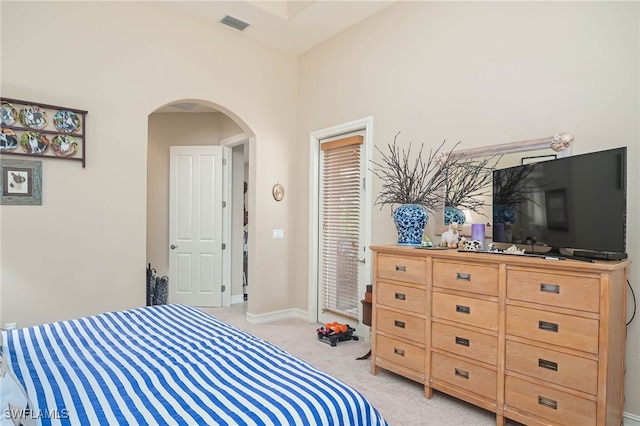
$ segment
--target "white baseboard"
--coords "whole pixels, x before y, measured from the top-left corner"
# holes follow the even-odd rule
[[[244,302],[244,295],[242,294],[238,294],[240,295],[233,295],[232,294],[230,303],[233,305],[234,304],[239,304]]]
[[[308,315],[307,311],[299,309],[288,309],[286,310],[277,311],[261,314],[251,314],[247,313],[246,317],[248,322],[255,324],[260,324],[287,319],[296,318],[308,320]]]
[[[294,318],[301,319],[311,322],[308,317],[308,312],[300,309],[287,309],[289,310],[276,311],[268,313],[256,315],[247,313],[246,318],[249,323],[256,324],[262,324],[282,320]],[[366,342],[370,342],[370,327],[363,324],[356,325],[356,332],[353,334]]]
[[[640,426],[640,416],[625,412],[624,414],[623,412],[623,418],[624,426]]]

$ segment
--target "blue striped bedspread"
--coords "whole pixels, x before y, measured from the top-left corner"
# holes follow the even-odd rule
[[[4,365],[1,385],[2,425],[21,416],[23,424],[50,425],[319,425],[387,425],[380,413],[356,390],[274,345],[227,324],[197,308],[176,304],[147,307],[3,332],[2,355]],[[27,402],[20,405],[18,389],[6,384],[11,377],[20,385]]]

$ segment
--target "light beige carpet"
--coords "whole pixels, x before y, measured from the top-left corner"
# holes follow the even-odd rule
[[[377,376],[370,373],[370,360],[359,360],[355,359],[369,352],[370,346],[365,340],[339,342],[335,348],[318,340],[316,330],[319,325],[300,319],[293,319],[257,325],[246,322],[243,305],[234,305],[230,308],[221,308],[205,309],[219,319],[272,343],[350,385],[368,398],[392,426],[470,426],[495,425],[495,414],[436,391],[431,399],[425,399],[422,385],[381,369]],[[507,422],[508,426],[516,423]]]

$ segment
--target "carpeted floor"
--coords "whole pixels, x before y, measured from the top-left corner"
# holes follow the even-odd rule
[[[274,344],[352,386],[369,399],[392,426],[470,426],[495,425],[495,414],[436,391],[431,399],[425,399],[422,385],[382,369],[375,377],[370,371],[370,360],[356,360],[368,352],[370,348],[369,343],[362,340],[339,342],[335,348],[318,340],[316,332],[318,325],[301,319],[293,319],[257,325],[246,322],[243,303],[227,308],[204,309],[227,323],[237,327]],[[507,422],[509,426],[517,423]]]

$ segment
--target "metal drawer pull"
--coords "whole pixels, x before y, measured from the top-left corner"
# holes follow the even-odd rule
[[[455,368],[454,370],[454,374],[457,376],[461,377],[468,380],[469,378],[469,372]]]
[[[457,275],[457,280],[467,281],[471,281],[471,274],[467,273],[462,273],[458,272]]]
[[[401,321],[397,320],[394,320],[394,326],[397,327],[401,328],[405,328],[405,323]]]
[[[401,349],[397,348],[394,348],[394,354],[404,357],[405,351]]]
[[[555,323],[552,323],[543,321],[539,321],[539,326],[538,324],[539,329],[543,330],[544,331],[549,331],[557,333],[559,329],[559,325]]]
[[[560,293],[560,286],[558,285],[553,284],[541,283],[540,286],[540,291],[542,292],[558,294]]]
[[[470,307],[466,306],[458,305],[456,305],[456,312],[466,314],[470,314]]]
[[[539,367],[547,369],[554,371],[558,371],[558,364],[555,362],[550,361],[542,359],[539,359],[538,363]]]
[[[396,271],[399,272],[406,272],[406,266],[402,265],[396,265],[395,268]]]
[[[456,336],[455,339],[455,343],[459,345],[466,346],[468,347],[470,343],[468,339]]]
[[[406,300],[406,295],[404,294],[399,293],[395,293],[395,299],[400,300],[404,300],[402,301]]]
[[[547,398],[540,396],[538,396],[538,404],[541,405],[557,410],[558,405],[557,401]]]

